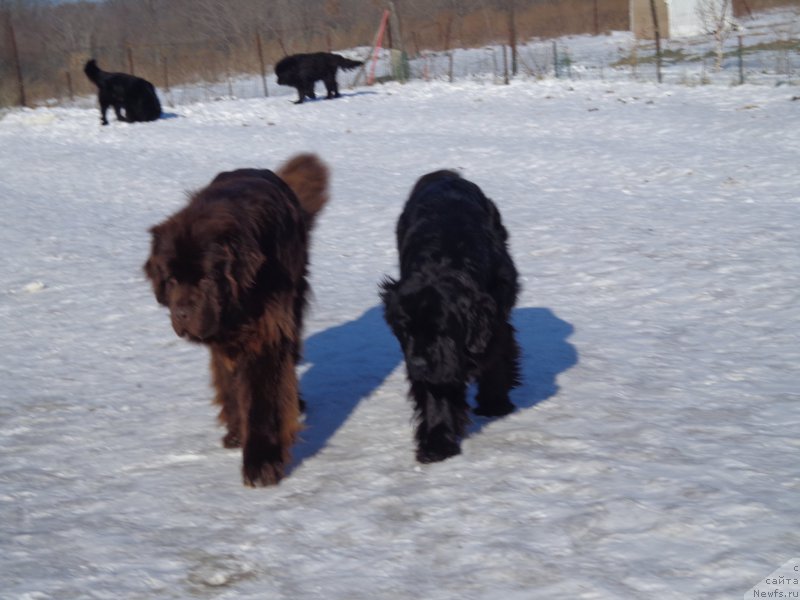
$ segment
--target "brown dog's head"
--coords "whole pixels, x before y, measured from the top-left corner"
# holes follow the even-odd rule
[[[265,260],[254,237],[236,226],[236,222],[220,205],[207,207],[200,214],[190,206],[150,229],[152,236],[151,254],[144,266],[144,271],[151,282],[156,299],[161,304],[169,308],[172,325],[177,335],[198,342],[212,341],[223,327],[223,322],[236,312],[245,291],[252,286],[258,271]]]
[[[218,174],[210,184],[192,195],[184,208],[151,229],[152,239],[151,253],[143,268],[151,283],[157,301],[170,309],[172,325],[178,335],[199,342],[229,342],[254,332],[242,325],[257,321],[274,295],[297,296],[288,312],[294,315],[303,304],[307,258],[308,232],[317,214],[328,200],[328,169],[317,156],[301,153],[288,161],[276,173],[263,169],[239,169]]]

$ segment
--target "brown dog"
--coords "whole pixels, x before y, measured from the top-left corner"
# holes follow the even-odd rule
[[[315,155],[305,154],[292,158],[276,172],[247,168],[219,174],[208,186],[192,195],[187,206],[150,230],[152,234],[151,255],[143,267],[159,303],[168,307],[176,334],[209,347],[216,402],[221,405],[219,420],[228,427],[222,444],[228,448],[243,447],[243,483],[252,486],[276,484],[283,476],[298,431],[301,406],[295,369],[300,354],[302,322],[308,290],[307,273],[309,234],[315,216],[328,200],[328,169]]]

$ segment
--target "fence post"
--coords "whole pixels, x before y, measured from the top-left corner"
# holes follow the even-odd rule
[[[554,71],[555,76],[557,79],[560,78],[559,62],[558,55],[557,45],[556,41],[553,41],[552,44],[553,49]]]
[[[269,97],[266,74],[265,60],[264,59],[262,42],[261,38],[260,33],[256,32],[256,40],[257,50],[264,93],[264,97]]]
[[[13,60],[14,62],[19,94],[19,106],[27,106],[26,97],[21,65],[16,41],[15,32],[12,24],[10,12],[6,12],[6,22],[10,41]]]
[[[392,77],[402,83],[408,81],[410,75],[408,61],[404,46],[400,19],[395,7],[394,3],[390,0],[389,5],[390,13],[387,31],[389,35],[390,42],[389,46]]]
[[[170,92],[170,88],[168,68],[168,58],[161,52],[161,58],[163,66],[163,74],[166,94]]]
[[[502,45],[503,64],[504,80],[504,84],[507,85],[509,84],[509,78],[508,63],[506,50],[506,46]]]
[[[74,101],[74,96],[71,75],[68,69],[67,71],[65,71],[67,87],[68,91],[69,98],[71,102]]]
[[[441,23],[437,23],[437,29],[440,37],[443,41],[443,50],[448,56],[448,79],[451,84],[453,82],[454,74],[454,60],[453,53],[450,48],[451,27],[453,18],[451,16],[447,21],[443,30]]]
[[[232,77],[231,71],[231,67],[230,46],[226,44],[225,55],[225,68],[228,87],[228,94],[229,98],[234,98]]]
[[[657,79],[659,83],[662,83],[662,61],[660,37],[660,29],[655,0],[650,0],[651,13],[653,22],[656,50],[656,57]]]
[[[454,79],[454,58],[453,53],[451,50],[448,54],[448,79],[449,83],[453,83]]]
[[[599,35],[599,11],[598,0],[593,0],[593,18],[594,34],[595,36]]]
[[[744,78],[743,53],[743,38],[742,34],[739,34],[738,39],[738,50],[737,52],[738,56],[739,78],[739,83],[740,85],[744,84],[745,79]]]
[[[517,47],[517,37],[515,17],[515,0],[509,0],[508,5],[508,17],[509,39],[509,45],[511,49],[511,75],[516,76],[518,72]]]

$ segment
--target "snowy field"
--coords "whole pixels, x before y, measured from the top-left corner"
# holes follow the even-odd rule
[[[105,599],[426,599],[582,600],[741,598],[761,579],[800,553],[800,169],[800,103],[797,88],[744,85],[691,87],[629,82],[544,80],[500,86],[477,82],[393,84],[349,91],[339,100],[292,105],[288,96],[178,106],[157,123],[100,127],[96,108],[45,108],[9,112],[0,122],[0,379],[0,598],[20,600]],[[314,233],[311,272],[315,294],[308,321],[301,387],[310,409],[290,474],[279,486],[254,490],[241,486],[239,452],[222,449],[211,398],[206,350],[176,338],[140,270],[149,248],[147,228],[184,204],[184,192],[205,185],[218,171],[241,167],[274,167],[295,152],[317,151],[333,168],[333,196]],[[512,397],[520,410],[501,420],[476,419],[460,456],[435,465],[416,465],[405,379],[398,346],[383,323],[376,286],[383,275],[398,272],[393,228],[409,190],[419,175],[443,167],[459,169],[495,200],[504,216],[523,287],[514,316],[524,353],[523,384]]]

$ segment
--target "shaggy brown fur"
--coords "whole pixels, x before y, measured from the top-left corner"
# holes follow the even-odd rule
[[[220,410],[219,419],[228,429],[222,443],[226,448],[243,447],[243,483],[252,486],[276,484],[283,476],[298,431],[301,406],[295,369],[300,356],[302,320],[308,291],[307,272],[309,233],[315,217],[328,200],[328,169],[315,155],[305,154],[294,157],[276,172],[247,168],[220,174],[205,188],[192,195],[187,206],[152,229],[152,252],[144,267],[158,302],[169,308],[175,334],[210,347],[212,378]]]

